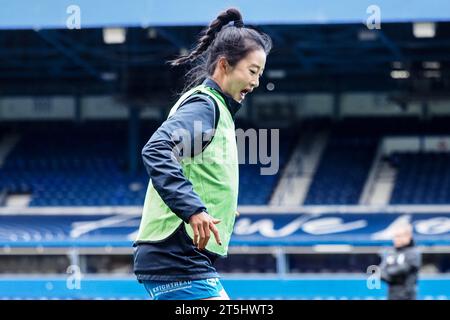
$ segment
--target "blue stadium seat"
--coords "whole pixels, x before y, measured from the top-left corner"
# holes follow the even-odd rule
[[[450,204],[450,153],[435,152],[419,153],[421,152],[413,153],[406,152],[404,153],[395,153],[391,155],[390,160],[393,166],[397,167],[397,175],[393,192],[390,201],[393,204]]]
[[[0,171],[0,188],[7,188],[9,193],[32,193],[31,206],[94,206],[117,205],[143,205],[149,178],[140,160],[139,174],[131,176],[126,172],[127,140],[127,132],[124,124],[101,122],[81,125],[70,124],[63,127],[49,124],[48,126],[26,129],[21,140],[8,157]],[[259,172],[261,165],[244,164],[240,165],[240,187],[239,204],[267,204],[279,178],[279,173],[271,176],[262,176]],[[286,138],[282,139],[280,147],[280,172],[286,162],[291,149],[289,136],[294,134],[286,129]],[[140,143],[140,148],[144,145],[159,124],[153,123],[140,135],[144,138]],[[129,187],[133,182],[142,186],[137,191]]]
[[[378,139],[370,137],[354,137],[339,136],[331,138],[321,159],[306,198],[304,204],[309,205],[330,205],[357,204],[370,168],[376,149]]]

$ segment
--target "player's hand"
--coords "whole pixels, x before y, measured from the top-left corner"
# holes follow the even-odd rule
[[[215,225],[221,222],[221,221],[212,217],[206,212],[202,211],[191,216],[189,222],[190,225],[193,230],[194,234],[194,244],[199,250],[203,250],[206,246],[210,238],[211,230],[214,235],[216,242],[220,245],[222,244],[220,239],[218,230]]]

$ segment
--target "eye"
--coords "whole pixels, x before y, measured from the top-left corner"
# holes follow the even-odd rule
[[[256,71],[250,69],[250,73],[253,75],[257,74],[256,73]]]

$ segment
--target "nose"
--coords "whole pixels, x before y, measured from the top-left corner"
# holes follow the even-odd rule
[[[254,79],[256,80],[252,80],[251,85],[254,89],[255,88],[259,87],[259,78]]]

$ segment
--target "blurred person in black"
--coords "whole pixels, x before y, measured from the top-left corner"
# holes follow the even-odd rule
[[[421,254],[419,250],[415,245],[413,237],[413,229],[410,223],[406,223],[395,228],[393,236],[393,243],[394,247],[386,252],[380,265],[381,273],[381,279],[385,281],[388,285],[388,300],[415,300],[417,293],[417,285],[418,275],[421,264]]]

